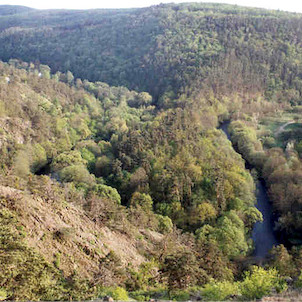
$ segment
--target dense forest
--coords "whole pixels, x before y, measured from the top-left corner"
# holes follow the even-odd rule
[[[0,18],[0,39],[1,45],[0,58],[5,61],[15,57],[27,62],[39,62],[49,65],[53,71],[67,72],[69,70],[78,78],[104,82],[118,86],[123,85],[136,90],[147,91],[157,98],[164,94],[185,92],[200,91],[200,87],[212,90],[216,93],[242,92],[257,93],[265,91],[270,98],[278,98],[280,94],[298,101],[302,88],[301,77],[301,39],[302,23],[300,15],[280,12],[241,8],[229,5],[207,4],[181,4],[177,5],[163,5],[133,10],[47,11],[34,10],[20,14],[9,15],[4,7],[5,15]]]
[[[0,6],[0,169],[0,299],[19,300],[60,300],[87,299],[110,296],[117,300],[148,300],[152,298],[183,300],[195,299],[224,300],[231,298],[249,300],[302,287],[301,215],[302,177],[301,171],[302,145],[301,102],[302,86],[302,17],[297,14],[216,4],[198,4],[160,5],[142,9],[73,11],[65,10],[38,10],[16,6]],[[276,219],[274,227],[280,241],[260,263],[253,256],[254,244],[251,237],[254,224],[262,221],[262,213],[255,207],[256,178],[265,181]],[[218,127],[224,121],[230,121],[229,130],[232,144]]]

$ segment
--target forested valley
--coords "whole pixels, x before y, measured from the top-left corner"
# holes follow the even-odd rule
[[[302,119],[302,16],[298,14],[218,4],[204,4],[190,3],[161,5],[140,9],[74,11],[70,10],[39,10],[18,6],[0,6],[0,186],[0,300],[82,300],[111,297],[115,300],[130,300],[147,301],[151,298],[169,300],[253,300],[269,295],[297,295],[302,285]],[[256,206],[256,185],[259,178],[265,185],[274,215],[273,226],[278,242],[264,258],[254,258],[255,245],[252,239],[253,226],[264,219]],[[229,139],[219,127],[223,122],[228,122]]]

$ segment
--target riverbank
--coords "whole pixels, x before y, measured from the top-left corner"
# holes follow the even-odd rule
[[[256,181],[256,207],[261,213],[264,221],[255,223],[252,233],[252,237],[255,247],[253,255],[257,260],[265,259],[268,255],[273,246],[277,245],[279,243],[274,229],[275,221],[272,206],[269,200],[264,180],[259,177]],[[222,123],[219,127],[225,134],[232,143],[234,147],[229,129],[230,121],[227,121]],[[246,168],[251,171],[255,167],[246,161]],[[234,148],[235,151],[240,154],[240,152]]]

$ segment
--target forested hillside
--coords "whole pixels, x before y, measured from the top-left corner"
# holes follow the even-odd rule
[[[184,91],[193,86],[193,91],[200,91],[200,86],[218,92],[266,92],[269,98],[283,96],[297,101],[302,88],[301,77],[301,53],[302,20],[301,15],[255,9],[249,9],[226,5],[208,4],[173,4],[133,10],[47,11],[33,11],[0,18],[0,41],[1,45],[0,58],[6,61],[12,58],[19,58],[25,61],[40,62],[48,65],[55,71],[71,71],[76,77],[93,81],[103,81],[112,85],[124,85],[130,88],[149,92],[158,98],[164,92],[175,92]]]
[[[301,15],[215,4],[193,4],[161,5],[143,9],[70,11],[66,10],[35,10],[22,7],[0,6],[0,130],[0,296],[12,300],[38,300],[89,299],[109,295],[117,300],[158,298],[184,300],[201,298],[205,300],[224,300],[230,297],[246,300],[259,298],[272,292],[282,292],[289,287],[301,287],[301,256],[301,159],[302,27]],[[255,206],[255,180],[260,176],[266,183],[276,218],[275,228],[282,244],[272,249],[271,254],[259,263],[253,256],[252,230],[255,223],[262,220],[262,216]],[[229,121],[232,144],[218,127],[222,121]],[[244,159],[254,168],[247,171]]]

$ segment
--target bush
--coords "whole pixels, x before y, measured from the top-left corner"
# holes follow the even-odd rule
[[[153,298],[157,300],[169,300],[169,297],[167,289],[163,287],[156,287],[156,288],[145,290],[132,291],[129,293],[130,297],[136,300],[137,301],[148,301]]]
[[[58,155],[53,161],[51,165],[52,169],[52,170],[57,171],[69,166],[77,165],[81,165],[85,166],[87,162],[84,158],[83,160],[81,153],[78,151],[67,151]]]
[[[239,289],[237,283],[233,283],[228,281],[216,282],[213,281],[207,284],[206,284],[201,293],[203,297],[207,300],[214,301],[221,301],[232,295],[238,295],[239,293]]]
[[[18,222],[15,216],[15,214],[3,208],[0,212],[0,276],[1,284],[5,284],[5,288],[6,292],[0,289],[0,300],[7,295],[9,300],[46,300],[60,298],[57,294],[59,289],[60,276],[59,271],[55,270],[46,260],[33,249],[29,248],[24,241],[24,236],[23,232],[17,230]]]
[[[147,262],[141,263],[138,271],[136,270],[129,270],[130,274],[130,276],[126,282],[127,289],[130,290],[146,290],[151,287],[155,287],[157,284],[158,278],[158,265],[159,264],[154,261],[151,261]]]
[[[302,272],[301,272],[296,282],[295,283],[295,287],[298,288],[302,288]]]
[[[168,287],[169,291],[188,288],[190,286],[194,286],[200,277],[203,273],[199,266],[198,260],[197,260],[195,255],[192,251],[188,250],[176,250],[171,254],[166,256],[160,270],[163,276],[167,278]]]
[[[40,169],[47,164],[47,157],[45,149],[39,144],[35,144],[32,149],[31,169],[33,173],[34,173]]]
[[[0,301],[2,301],[6,299],[7,298],[7,294],[5,290],[0,288]]]
[[[253,266],[251,272],[246,272],[244,280],[240,284],[240,289],[243,297],[250,300],[255,299],[259,299],[265,295],[270,294],[273,288],[278,289],[276,290],[282,291],[286,289],[284,283],[280,278],[276,269],[270,269],[266,270],[261,267]]]
[[[132,196],[130,202],[130,206],[136,207],[139,206],[146,211],[151,211],[152,209],[153,202],[151,196],[148,194],[137,192],[135,192]]]
[[[112,287],[104,289],[102,295],[103,296],[107,295],[111,297],[116,301],[128,301],[129,299],[127,291],[124,288],[120,287],[116,286],[118,287]]]
[[[167,233],[171,232],[173,228],[173,224],[171,219],[167,216],[157,215],[158,223],[158,231],[164,234]]]
[[[121,204],[121,198],[117,190],[116,189],[106,185],[100,184],[98,184],[94,186],[93,190],[99,197],[103,198],[107,198],[114,201],[118,204]]]
[[[110,158],[104,155],[98,158],[97,158],[95,166],[96,174],[97,176],[108,177],[109,175],[112,171],[112,162]]]
[[[73,182],[77,184],[83,183],[90,184],[94,182],[94,178],[93,177],[86,168],[85,166],[79,165],[73,165],[65,168],[60,171],[60,178],[62,182]]]
[[[55,232],[54,237],[60,240],[65,240],[65,241],[69,240],[73,238],[75,234],[75,232],[74,228],[66,227],[64,227],[59,229]]]
[[[148,296],[146,296],[142,294],[140,294],[140,291],[135,292],[129,294],[132,296],[130,297],[136,300],[137,301],[149,301],[150,299],[150,297]]]
[[[175,291],[170,293],[170,298],[174,301],[186,301],[190,300],[190,293],[187,291],[181,290],[183,291]]]
[[[24,150],[20,150],[17,154],[15,158],[14,165],[14,172],[17,176],[25,178],[26,177],[30,174],[30,166],[29,157],[28,153]]]

